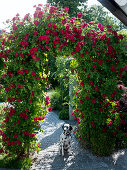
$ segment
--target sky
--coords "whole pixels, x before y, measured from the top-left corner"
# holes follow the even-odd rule
[[[1,1],[0,4],[0,29],[4,29],[5,28],[5,24],[2,23],[5,22],[6,24],[6,20],[10,19],[11,20],[18,12],[20,15],[22,19],[27,13],[33,14],[34,9],[33,6],[35,5],[42,4],[46,4],[46,0],[0,0]],[[90,6],[94,4],[95,4],[99,5],[100,3],[96,0],[88,0],[88,6]]]

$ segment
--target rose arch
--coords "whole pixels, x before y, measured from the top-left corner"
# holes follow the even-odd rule
[[[10,107],[4,107],[5,119],[2,128],[2,136],[3,152],[16,155],[20,157],[30,149],[34,149],[38,151],[38,145],[36,135],[41,130],[39,122],[44,120],[45,116],[49,108],[49,97],[45,95],[48,87],[48,76],[50,73],[50,69],[51,63],[55,60],[57,56],[71,56],[73,59],[71,63],[76,79],[77,85],[75,90],[74,103],[74,112],[72,113],[79,123],[78,138],[85,143],[92,143],[92,140],[96,131],[99,131],[99,134],[103,133],[109,137],[109,136],[114,139],[117,136],[124,137],[125,133],[120,131],[121,119],[120,114],[118,111],[119,107],[115,101],[120,97],[121,91],[116,88],[116,83],[125,72],[125,68],[123,66],[124,56],[123,54],[124,50],[122,42],[123,36],[112,30],[110,24],[105,27],[100,23],[91,22],[87,23],[82,19],[82,13],[78,14],[77,18],[71,17],[68,16],[68,7],[59,12],[54,6],[48,6],[42,7],[41,4],[36,8],[33,18],[28,14],[21,20],[17,14],[10,23],[11,32],[4,37],[2,37],[2,45],[0,51],[0,56],[4,61],[4,65],[6,73],[2,75],[5,83],[3,87],[6,91],[7,95],[7,100],[10,104]]]

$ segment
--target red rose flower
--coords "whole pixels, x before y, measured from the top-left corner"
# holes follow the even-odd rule
[[[43,120],[43,118],[42,117],[38,117],[38,120]]]
[[[19,84],[17,84],[17,88],[21,88],[21,85]]]
[[[20,122],[20,120],[17,120],[17,124],[21,123]]]
[[[103,112],[103,109],[101,108],[99,108],[99,112]]]
[[[118,133],[115,131],[111,133],[114,135],[116,135]]]
[[[100,65],[104,64],[103,63],[103,60],[99,60],[98,63]]]
[[[92,87],[93,85],[93,81],[90,81],[89,83]]]
[[[24,71],[22,70],[21,69],[20,74],[23,75]]]
[[[19,137],[18,136],[17,134],[14,134],[14,137],[15,139]]]
[[[29,112],[29,110],[30,109],[26,108],[26,112]]]
[[[108,126],[111,126],[113,122],[111,119],[108,124]]]
[[[17,99],[17,102],[21,102],[21,99]]]
[[[108,130],[105,128],[103,128],[102,131],[104,133]]]
[[[38,25],[39,23],[36,19],[34,22],[35,25]]]
[[[80,82],[80,85],[83,86],[85,84],[82,82]]]
[[[88,96],[86,96],[85,99],[88,100],[91,98]]]
[[[84,102],[81,100],[78,101],[82,104]]]
[[[115,72],[115,68],[116,67],[112,66],[110,68],[112,72]]]
[[[36,71],[32,71],[31,73],[33,77],[34,76],[36,75]]]
[[[48,109],[50,113],[52,110],[53,109],[49,107]]]
[[[82,12],[79,12],[78,14],[78,18],[82,18]]]
[[[92,68],[94,68],[98,67],[94,64],[93,66],[92,64]]]
[[[97,62],[97,58],[93,58],[93,62]]]
[[[76,113],[72,112],[72,116]]]
[[[51,23],[47,23],[47,26],[50,27],[53,25]]]
[[[95,91],[99,91],[99,89],[96,85],[95,87]]]
[[[18,53],[15,53],[15,57],[18,57]]]
[[[1,147],[0,152],[0,154],[4,152],[4,151]]]
[[[24,131],[24,135],[29,136],[29,132],[28,131]]]
[[[32,91],[31,94],[32,97],[34,97],[34,91]]]
[[[35,136],[34,132],[33,134],[29,134],[30,137],[35,137]]]
[[[104,98],[108,96],[106,94],[102,94],[102,95]]]
[[[34,117],[34,121],[37,121],[39,119],[36,117]]]
[[[27,102],[31,104],[31,103],[34,101],[30,100]]]
[[[92,99],[91,101],[92,103],[96,103],[96,99]]]
[[[18,145],[21,145],[21,142],[20,141],[16,141],[17,146]]]
[[[95,128],[95,123],[94,122],[90,122],[93,128],[94,126]]]
[[[36,31],[35,30],[34,35],[37,35],[38,32]]]

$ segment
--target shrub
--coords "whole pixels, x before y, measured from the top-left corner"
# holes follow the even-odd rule
[[[69,110],[64,108],[59,112],[59,119],[64,120],[68,120],[69,118]]]
[[[57,87],[56,89],[50,91],[50,98],[51,108],[54,110],[61,110],[62,105],[61,94],[60,96],[60,91]]]
[[[6,91],[2,88],[0,88],[0,102],[5,102],[7,98],[6,95]],[[0,84],[0,86],[1,86],[1,85]]]
[[[111,155],[115,146],[115,138],[110,132],[110,130],[108,134],[108,132],[102,133],[102,132],[97,130],[93,130],[91,134],[90,143],[91,141],[91,148],[93,152],[94,153],[99,156],[107,156]]]

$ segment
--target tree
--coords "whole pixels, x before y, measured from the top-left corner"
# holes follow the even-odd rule
[[[69,12],[68,12],[71,17],[76,17],[78,13],[81,9],[81,8],[84,9],[86,8],[86,4],[88,0],[72,0],[74,1],[68,0],[47,0],[47,4],[48,3],[52,6],[56,6],[64,8],[66,7],[69,8]]]
[[[84,16],[84,20],[87,22],[96,21],[100,21],[98,22],[103,23],[101,24],[105,26],[107,25],[111,25],[113,30],[114,30],[118,31],[122,29],[126,29],[126,26],[116,18],[110,15],[110,13],[104,10],[103,6],[101,6],[93,5],[84,12],[85,11],[82,11],[84,15],[82,16]]]

